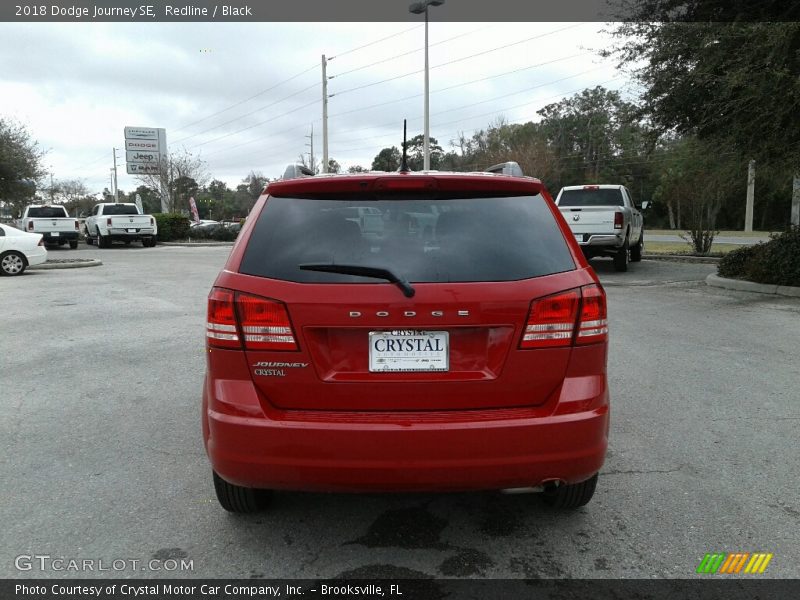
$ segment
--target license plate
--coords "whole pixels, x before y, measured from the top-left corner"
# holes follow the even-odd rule
[[[51,232],[51,237],[59,237],[60,233],[58,232]]]
[[[128,233],[136,233],[137,230],[135,229],[127,229]]]
[[[445,331],[396,330],[392,331],[374,331],[369,333],[369,371],[374,372],[414,372],[447,371],[449,367],[449,333]]]

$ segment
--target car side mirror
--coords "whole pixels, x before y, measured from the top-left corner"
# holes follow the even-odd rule
[[[641,209],[644,210],[645,210],[649,207],[650,203],[649,201],[643,201],[641,204]]]

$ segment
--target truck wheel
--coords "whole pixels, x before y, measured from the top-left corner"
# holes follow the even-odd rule
[[[269,491],[243,487],[229,483],[221,478],[216,472],[212,472],[215,491],[220,505],[227,511],[235,513],[251,513],[258,512],[267,506],[270,494]]]
[[[107,239],[103,237],[98,229],[96,233],[97,244],[98,248],[108,248],[109,244]]]
[[[642,230],[639,240],[635,246],[631,248],[630,255],[630,262],[641,262],[644,249],[644,231]]]
[[[617,251],[613,258],[613,262],[615,271],[620,272],[625,272],[628,270],[629,254],[629,249],[628,240],[626,240],[621,248],[617,250]]]
[[[93,245],[93,239],[90,234],[88,230],[89,229],[86,229],[85,234],[85,240],[87,245]]]
[[[9,251],[0,255],[0,274],[7,276],[12,276],[21,275],[25,270],[27,266],[27,261],[24,255],[15,251]]]
[[[78,240],[71,240],[70,239],[69,244],[70,249],[77,249],[78,245]]]
[[[543,496],[545,503],[555,508],[564,509],[574,509],[586,505],[592,498],[595,491],[599,475],[595,474],[592,478],[577,484],[568,484],[550,488],[545,490]]]

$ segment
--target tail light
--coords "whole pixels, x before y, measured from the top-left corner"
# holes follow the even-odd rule
[[[32,220],[29,220],[27,224],[27,228],[29,231],[33,231],[34,228],[34,224]]]
[[[521,345],[522,348],[533,348],[563,346],[569,346],[572,341],[578,307],[580,302],[580,294],[578,290],[571,290],[566,292],[536,300],[531,307]]]
[[[207,339],[209,346],[213,347],[241,349],[243,340],[245,350],[297,350],[297,345],[285,305],[281,302],[214,287],[208,299]]]
[[[109,226],[109,228],[112,224],[112,220],[109,216],[109,218],[107,218],[107,226]]]
[[[582,302],[576,342],[580,345],[588,344],[606,341],[608,337],[608,327],[606,297],[604,292],[598,285],[590,285],[582,288]]]
[[[614,223],[614,228],[617,229],[622,229],[623,225],[623,213],[619,212],[615,212]]]
[[[75,227],[75,230],[78,231],[79,231],[79,221],[77,220],[76,219],[74,223]]]
[[[211,292],[208,299],[207,322],[207,341],[210,346],[225,348],[240,348],[241,344],[238,333],[234,309],[234,292],[214,287]]]
[[[520,345],[521,349],[556,347],[566,347],[574,344],[583,345],[607,341],[608,334],[607,311],[605,293],[598,285],[593,284],[535,300],[532,304],[529,312],[525,330]]]
[[[151,217],[150,220],[150,225],[153,226],[155,225],[155,222],[153,217]]]
[[[251,350],[296,350],[297,347],[288,314],[283,303],[245,294],[238,294],[236,301],[246,349]]]

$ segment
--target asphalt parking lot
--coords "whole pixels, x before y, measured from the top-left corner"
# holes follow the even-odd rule
[[[324,578],[350,576],[649,578],[691,578],[705,552],[773,552],[765,577],[800,578],[797,428],[800,424],[798,359],[800,300],[710,288],[702,282],[714,265],[646,261],[632,265],[628,274],[614,273],[610,260],[592,261],[608,291],[611,328],[609,375],[612,397],[611,447],[593,502],[578,511],[561,513],[547,508],[533,495],[467,494],[360,495],[280,493],[269,512],[246,517],[227,515],[216,502],[200,434],[200,391],[204,368],[204,299],[230,248],[122,247],[105,250],[82,246],[78,251],[53,250],[50,257],[102,257],[102,267],[39,272],[1,280],[0,450],[0,577],[95,577],[109,573],[17,570],[14,559],[22,554],[84,559],[190,558],[194,569],[168,576]],[[164,577],[164,571],[126,571],[115,576]]]

